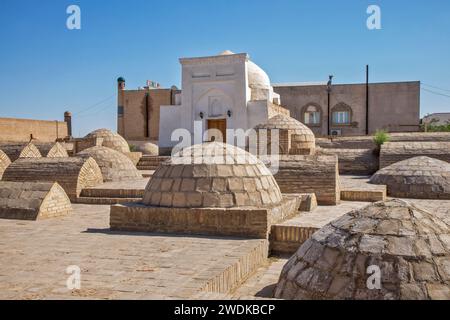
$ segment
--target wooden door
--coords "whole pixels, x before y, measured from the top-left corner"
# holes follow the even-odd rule
[[[227,126],[226,123],[226,119],[209,119],[208,122],[208,141],[225,142],[226,144],[226,130]]]

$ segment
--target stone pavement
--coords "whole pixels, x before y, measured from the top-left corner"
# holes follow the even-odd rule
[[[226,287],[230,278],[237,283],[243,281],[253,270],[249,271],[247,266],[259,262],[248,259],[264,261],[265,257],[259,256],[261,252],[267,252],[267,242],[263,240],[240,240],[229,238],[174,236],[132,233],[115,233],[109,231],[109,206],[94,206],[74,204],[74,213],[63,218],[35,222],[6,220],[0,220],[0,233],[2,237],[0,244],[0,299],[188,299],[208,287],[220,292],[219,283]],[[66,283],[69,276],[66,272],[66,267],[77,264],[81,270],[81,290],[67,290]],[[240,274],[225,274],[230,270],[239,270]]]

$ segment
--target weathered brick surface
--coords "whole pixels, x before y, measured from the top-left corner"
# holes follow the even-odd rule
[[[101,139],[101,146],[110,148],[122,153],[126,153],[130,152],[129,146],[126,140],[121,136],[117,133],[115,133],[108,129],[98,129],[88,134],[84,139]]]
[[[188,208],[200,208],[265,207],[279,203],[283,199],[280,190],[272,174],[262,162],[244,150],[230,145],[216,142],[193,146],[185,149],[181,153],[162,163],[154,173],[146,188],[143,203],[152,206]]]
[[[11,163],[10,159],[9,158],[4,152],[0,150],[0,181],[2,178],[3,174],[6,169]]]
[[[38,149],[43,157],[54,158],[64,158],[69,156],[67,151],[65,147],[60,143],[56,142],[57,143],[34,143],[35,145]]]
[[[4,153],[8,155],[9,159],[13,162],[18,159],[21,158],[38,158],[42,157],[41,153],[39,151],[33,143],[24,143],[20,144],[0,144],[0,148]]]
[[[132,162],[134,166],[137,166],[143,154],[141,153],[143,152],[128,152],[124,154],[132,161]]]
[[[236,236],[248,238],[263,238],[267,240],[271,225],[285,220],[291,217],[297,213],[301,200],[297,197],[286,197],[280,203],[264,208],[173,208],[148,206],[138,203],[112,206],[110,216],[110,226],[112,230],[148,232],[174,233],[225,236]]]
[[[318,203],[322,205],[337,205],[340,201],[340,194],[339,179],[338,162],[336,156],[306,156],[299,155],[295,156],[280,156],[279,167],[278,171],[274,176],[279,186],[282,193],[315,193]]]
[[[381,147],[380,158],[380,169],[384,168],[397,162],[419,156],[426,156],[448,162],[450,163],[450,142],[391,142],[385,144]]]
[[[7,219],[34,220],[63,216],[69,214],[72,210],[70,201],[63,189],[59,184],[55,183],[29,182],[14,182],[0,181],[0,218]]]
[[[92,157],[96,162],[100,168],[105,182],[114,181],[119,181],[139,179],[143,177],[129,158],[124,154],[109,148],[100,146],[96,146],[84,150],[76,155],[83,158]]]
[[[400,299],[450,299],[450,280],[448,269],[450,258],[450,226],[433,214],[419,209],[401,200],[393,200],[385,202],[380,202],[356,211],[351,212],[323,227],[302,245],[283,268],[275,293],[275,298],[290,299],[358,299],[367,300]],[[381,289],[370,289],[367,284],[369,276],[367,268],[373,265],[379,267],[381,272]]]
[[[80,194],[82,189],[98,185],[103,182],[101,171],[94,159],[90,158],[86,159],[80,158],[25,158],[17,160],[6,169],[3,176],[3,181],[32,182],[58,182],[65,191],[71,200],[76,199]]]
[[[319,148],[315,150],[317,154],[330,155],[337,155],[338,159],[339,169],[340,174],[351,174],[370,175],[378,170],[379,163],[379,159],[372,149],[337,149],[323,148]]]
[[[161,156],[155,155],[157,156],[149,155],[143,155],[140,159],[136,167],[140,170],[156,170],[160,164],[170,159],[170,156]]]
[[[387,186],[388,195],[395,197],[405,198],[428,199],[450,199],[450,163],[449,163],[432,158],[423,156],[404,160],[384,168],[379,171],[371,178],[370,182],[374,184],[379,184]]]
[[[288,115],[278,114],[267,121],[266,123],[256,126],[255,129],[259,135],[262,130],[267,133],[267,141],[271,141],[271,134],[272,130],[278,130],[279,138],[279,154],[308,155],[314,154],[315,150],[315,137],[312,131],[305,125]],[[260,146],[260,148],[266,148],[266,146]]]

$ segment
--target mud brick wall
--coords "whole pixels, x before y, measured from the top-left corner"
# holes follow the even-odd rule
[[[68,137],[68,127],[66,122],[58,121],[33,120],[29,119],[4,118],[0,118],[0,141],[5,142],[29,142],[32,137],[43,142],[51,142]]]
[[[445,161],[450,163],[450,142],[389,142],[382,146],[380,154],[380,169],[384,168],[397,162],[412,158],[419,156],[426,156],[440,160]]]
[[[336,155],[320,155],[308,156],[296,155],[294,156],[280,156],[279,169],[274,176],[279,186],[282,193],[315,193],[317,200],[320,205],[337,205],[340,201],[339,175],[338,166],[338,160]]]
[[[315,151],[319,154],[328,155],[332,155],[334,154],[338,156],[339,173],[342,174],[371,175],[378,170],[379,162],[379,158],[374,153],[373,149],[339,149],[319,148]]]
[[[3,181],[28,182],[57,182],[65,191],[71,200],[75,200],[80,194],[82,189],[95,186],[103,182],[102,174],[95,160],[91,158],[84,159],[80,158],[22,158],[11,164],[4,172],[3,177]]]
[[[61,186],[56,183],[28,182],[12,182],[0,181],[0,218],[10,219],[33,220],[56,217],[66,215],[72,211],[72,207],[69,199]]]

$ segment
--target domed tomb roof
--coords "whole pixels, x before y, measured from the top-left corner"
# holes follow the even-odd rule
[[[366,300],[407,299],[450,299],[450,226],[431,213],[421,210],[401,200],[393,200],[385,202],[380,202],[349,213],[323,227],[304,243],[290,259],[284,267],[275,291],[275,297],[283,299],[362,299]]]
[[[141,152],[145,155],[152,155],[157,156],[159,153],[159,149],[158,145],[148,142],[139,146],[138,149]]]
[[[153,175],[146,188],[143,201],[147,205],[154,206],[188,208],[223,208],[246,207],[269,207],[280,203],[282,196],[279,188],[272,174],[260,160],[244,150],[227,144],[216,142],[211,142],[192,146],[184,149],[159,166]]]
[[[104,129],[99,129],[92,132],[85,136],[85,139],[94,138],[102,138],[103,140],[102,146],[110,148],[123,153],[127,153],[131,151],[126,140],[122,136],[117,133],[115,133],[108,129]]]
[[[255,128],[258,132],[259,129],[275,130],[275,129],[287,131],[284,136],[280,131],[280,146],[284,149],[288,149],[281,153],[300,154],[309,154],[314,153],[315,147],[315,137],[313,132],[306,126],[302,123],[291,117],[283,114],[278,114],[262,124],[257,125]],[[290,139],[290,143],[282,140]],[[287,145],[282,146],[283,142]]]
[[[423,156],[421,156],[401,161],[393,164],[380,170],[372,176],[370,183],[377,184],[387,185],[388,192],[389,196],[409,198],[430,199],[450,199],[450,164],[440,160]]]
[[[263,69],[253,62],[249,60],[247,65],[248,71],[248,79],[249,87],[253,89],[272,89],[270,79],[266,72]]]
[[[85,158],[92,157],[97,163],[102,173],[103,178],[105,182],[112,181],[120,181],[137,179],[142,177],[136,167],[130,159],[122,153],[106,147],[96,146],[84,150],[76,155]]]

